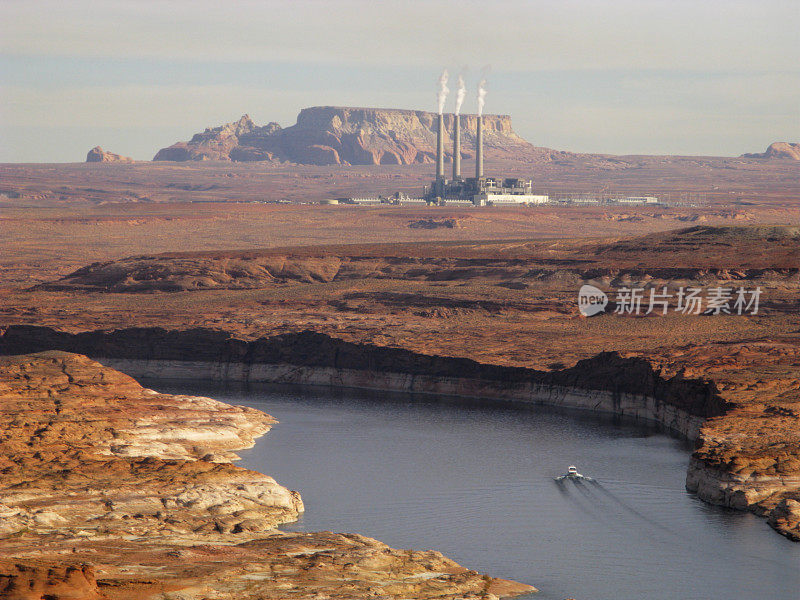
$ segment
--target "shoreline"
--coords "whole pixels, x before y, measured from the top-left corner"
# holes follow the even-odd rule
[[[762,515],[776,531],[795,541],[800,541],[800,463],[794,459],[791,439],[797,418],[792,409],[779,408],[776,412],[757,412],[726,400],[713,380],[684,377],[682,372],[666,375],[662,366],[645,358],[604,351],[571,367],[550,371],[482,363],[467,358],[427,355],[400,348],[350,342],[309,330],[248,340],[238,339],[226,331],[206,329],[175,330],[144,328],[69,333],[45,327],[19,325],[7,327],[0,338],[0,353],[26,353],[55,349],[85,354],[134,375],[145,378],[307,384],[520,401],[604,412],[646,421],[654,421],[696,443],[687,468],[686,488],[704,501]],[[762,434],[750,434],[764,430],[778,444],[765,442]],[[182,360],[190,354],[195,360]]]
[[[138,379],[182,381],[206,381],[214,383],[256,384],[260,383],[302,385],[332,388],[397,392],[480,400],[517,402],[525,405],[558,407],[617,416],[628,419],[657,425],[674,434],[689,441],[695,441],[705,420],[650,396],[573,387],[525,383],[509,387],[497,382],[466,378],[438,378],[429,376],[313,367],[299,367],[289,364],[229,364],[194,361],[141,360],[94,357],[99,362]]]

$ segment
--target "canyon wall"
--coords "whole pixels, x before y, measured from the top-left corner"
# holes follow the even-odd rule
[[[364,388],[508,400],[594,410],[657,423],[693,440],[705,418],[724,413],[725,406],[712,383],[678,377],[662,378],[648,361],[637,358],[624,358],[611,351],[577,363],[574,367],[550,372],[480,363],[471,359],[425,355],[402,349],[352,343],[314,332],[291,333],[249,341],[237,339],[224,332],[207,329],[173,331],[157,328],[139,328],[71,334],[37,326],[10,326],[2,334],[0,353],[29,353],[51,348],[86,354],[134,376],[195,380],[201,378],[219,381],[294,383]]]

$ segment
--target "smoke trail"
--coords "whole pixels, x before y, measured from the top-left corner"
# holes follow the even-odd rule
[[[483,114],[483,112],[485,101],[485,97],[487,92],[486,87],[486,78],[480,80],[478,87],[477,97],[478,107],[478,114],[479,116]]]
[[[438,101],[438,114],[443,114],[444,106],[446,98],[449,93],[449,90],[447,86],[448,77],[448,73],[446,69],[444,69],[439,79],[439,89],[437,97]]]
[[[459,74],[458,79],[458,88],[456,96],[455,114],[459,115],[466,93],[466,88],[463,76]]]

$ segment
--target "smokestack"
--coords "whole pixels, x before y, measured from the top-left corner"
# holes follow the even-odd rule
[[[444,144],[443,135],[444,123],[443,114],[439,112],[438,117],[437,140],[436,173],[436,179],[439,180],[443,179],[444,175]]]
[[[476,145],[476,154],[475,175],[477,179],[483,177],[483,136],[482,115],[478,115],[477,118]]]
[[[454,116],[453,149],[453,179],[459,179],[461,175],[460,139],[460,116],[457,112]]]
[[[456,180],[460,179],[461,175],[460,136],[460,111],[466,95],[466,88],[463,76],[459,73],[458,80],[458,90],[457,88],[454,116],[453,147],[453,179]]]
[[[437,146],[436,171],[436,180],[441,182],[444,178],[444,144],[443,131],[444,127],[443,116],[443,111],[446,98],[449,92],[447,85],[448,77],[448,71],[444,69],[439,79],[439,90],[437,95],[438,109]]]
[[[477,95],[478,110],[477,121],[476,144],[476,178],[483,178],[483,131],[482,120],[486,91],[486,82],[485,78],[479,81]]]

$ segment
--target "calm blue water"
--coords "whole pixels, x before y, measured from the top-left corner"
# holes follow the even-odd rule
[[[798,600],[800,596],[800,546],[776,534],[759,518],[706,505],[684,490],[684,477],[690,450],[683,442],[648,429],[590,415],[539,408],[495,405],[481,406],[473,402],[356,392],[273,387],[247,391],[149,382],[157,390],[205,395],[261,409],[281,421],[255,447],[241,453],[240,465],[269,474],[288,487],[301,492],[307,510],[300,521],[284,528],[295,531],[327,530],[365,534],[398,548],[437,549],[466,567],[531,584],[542,590],[533,598],[599,600],[651,599],[660,600]],[[552,481],[571,464],[597,480],[597,484]]]

